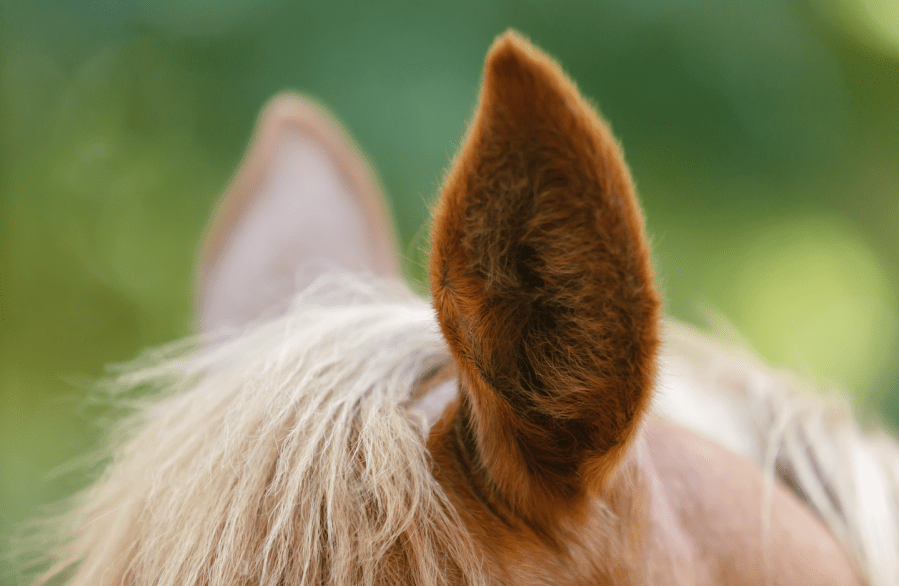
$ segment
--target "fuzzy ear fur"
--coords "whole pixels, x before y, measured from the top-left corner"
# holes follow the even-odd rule
[[[641,211],[620,149],[609,130],[556,63],[512,31],[496,40],[487,58],[479,106],[464,143],[447,178],[436,210],[432,236],[431,289],[439,323],[461,373],[461,400],[456,410],[449,410],[434,432],[457,444],[454,448],[481,500],[511,509],[512,514],[538,524],[548,520],[540,511],[560,510],[557,505],[584,502],[585,495],[602,487],[622,457],[649,401],[654,377],[660,310]]]
[[[329,113],[308,99],[292,94],[283,94],[273,99],[263,112],[244,160],[210,225],[200,263],[196,314],[200,332],[211,333],[277,314],[286,309],[291,298],[323,272],[335,268],[398,277],[400,273],[394,232],[381,190],[363,156]]]

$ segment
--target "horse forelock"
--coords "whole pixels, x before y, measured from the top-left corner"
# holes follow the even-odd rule
[[[146,357],[111,383],[118,394],[149,385],[155,396],[144,400],[122,429],[127,438],[112,455],[106,475],[82,497],[82,505],[66,522],[72,530],[49,577],[71,573],[70,585],[141,584],[167,585],[398,584],[484,584],[476,549],[432,473],[424,439],[425,415],[407,406],[418,384],[448,357],[429,306],[400,285],[329,274],[301,294],[286,315],[185,354],[179,348],[168,358]]]

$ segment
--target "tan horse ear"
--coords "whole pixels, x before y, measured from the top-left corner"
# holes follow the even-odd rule
[[[326,270],[338,268],[395,277],[400,275],[395,235],[383,195],[367,163],[348,136],[323,108],[300,96],[285,93],[273,99],[264,110],[247,153],[211,223],[200,259],[196,314],[198,330],[207,333],[240,326],[248,322],[284,311],[293,295]]]
[[[433,431],[457,443],[455,449],[481,489],[481,500],[494,500],[521,517],[539,523],[562,503],[582,502],[585,495],[600,488],[623,455],[647,405],[653,384],[660,309],[642,216],[621,151],[611,133],[555,62],[512,31],[497,39],[488,56],[478,110],[437,205],[432,235],[431,288],[439,323],[461,373],[461,399],[456,413],[448,412]]]

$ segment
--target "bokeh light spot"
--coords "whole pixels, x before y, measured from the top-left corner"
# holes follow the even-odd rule
[[[765,226],[747,244],[743,263],[733,280],[734,320],[747,333],[762,353],[774,361],[864,393],[871,393],[886,375],[896,354],[899,323],[897,296],[880,261],[858,236],[835,217],[810,217]]]

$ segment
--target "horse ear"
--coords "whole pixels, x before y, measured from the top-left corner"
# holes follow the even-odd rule
[[[490,499],[537,524],[561,503],[583,503],[586,495],[602,487],[623,456],[647,406],[653,384],[660,309],[642,216],[621,151],[609,130],[556,63],[511,31],[496,40],[488,55],[478,111],[445,183],[435,214],[430,271],[431,290],[439,323],[459,369],[461,396],[456,411],[449,410],[433,430],[432,441],[451,441],[469,473],[480,476],[481,500]]]
[[[211,223],[200,259],[196,313],[198,329],[207,334],[285,311],[293,295],[329,269],[338,268],[397,278],[400,274],[395,236],[383,195],[364,158],[333,118],[322,107],[298,95],[284,94],[273,99],[264,110],[247,153]]]

